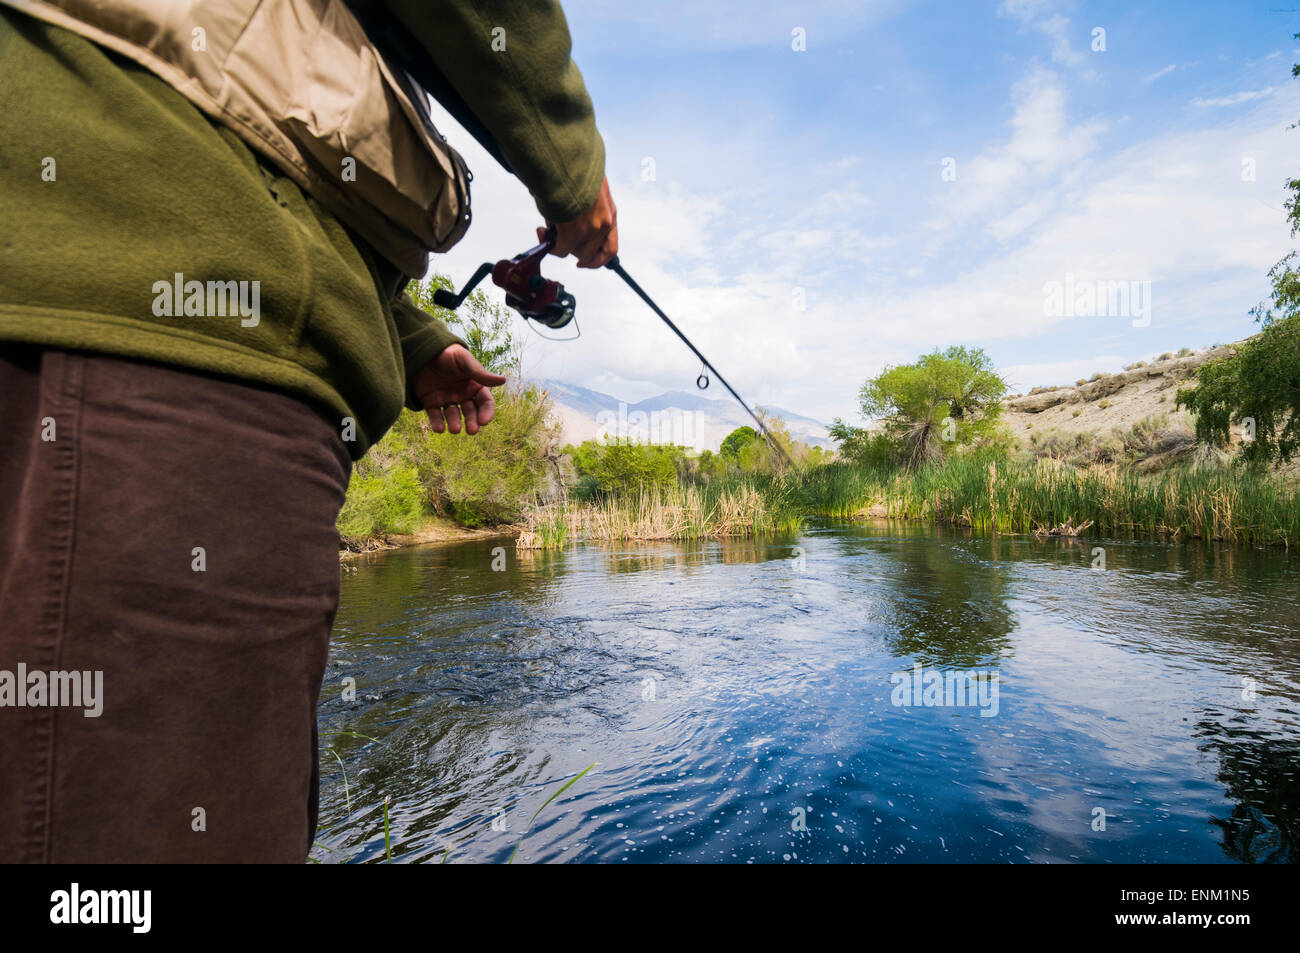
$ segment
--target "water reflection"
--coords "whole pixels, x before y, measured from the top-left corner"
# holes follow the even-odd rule
[[[825,525],[797,539],[576,547],[560,552],[516,553],[509,540],[395,551],[367,559],[347,575],[322,702],[322,832],[315,857],[327,861],[380,859],[385,796],[397,860],[504,861],[522,839],[522,861],[1279,861],[1295,859],[1300,651],[1295,560],[1281,553],[1162,544],[1105,543],[1105,570],[1094,569],[1096,543],[885,527]],[[996,718],[963,707],[901,707],[891,702],[891,675],[919,664],[939,669],[996,671],[1001,695]],[[595,761],[600,764],[524,832],[529,817],[556,787]],[[1110,819],[1105,832],[1092,828],[1098,808]],[[1254,702],[1243,699],[1243,684],[1256,685]]]

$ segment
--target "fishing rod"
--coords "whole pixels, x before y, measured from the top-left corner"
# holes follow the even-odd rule
[[[507,305],[525,317],[554,330],[564,327],[574,319],[576,304],[574,296],[566,291],[560,282],[544,278],[541,273],[541,262],[554,246],[556,234],[553,225],[539,244],[511,258],[482,264],[457,294],[444,288],[434,291],[434,303],[449,310],[455,310],[484,278],[491,276],[493,283],[505,291]],[[710,387],[710,371],[755,422],[768,443],[790,467],[792,461],[763,421],[685,334],[622,267],[615,255],[605,266],[618,275],[691,351],[701,361],[703,368],[695,383],[700,390]]]

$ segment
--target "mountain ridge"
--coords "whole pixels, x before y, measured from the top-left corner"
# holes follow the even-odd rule
[[[547,392],[560,422],[565,443],[577,444],[607,434],[647,440],[653,443],[679,443],[699,449],[717,450],[725,437],[738,427],[753,424],[746,411],[728,396],[720,398],[678,390],[669,391],[637,401],[626,401],[593,389],[554,379],[544,378],[531,381]],[[817,446],[834,447],[826,426],[818,420],[777,407],[764,407],[765,411],[784,421],[795,439]]]

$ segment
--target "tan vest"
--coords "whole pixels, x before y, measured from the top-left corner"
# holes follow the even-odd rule
[[[469,171],[461,158],[429,121],[426,95],[385,63],[343,0],[0,0],[11,7],[86,37],[148,68],[270,160],[409,277],[424,276],[428,252],[447,250],[461,238],[469,224]]]

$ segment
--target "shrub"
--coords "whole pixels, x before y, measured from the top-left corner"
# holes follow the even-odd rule
[[[522,513],[524,505],[543,491],[549,475],[557,473],[559,425],[550,419],[550,402],[535,387],[502,388],[497,395],[496,414],[491,424],[474,436],[433,433],[422,415],[412,415],[419,428],[419,475],[437,511],[471,527],[513,521]]]
[[[679,470],[683,476],[689,476],[690,468],[686,461],[685,449],[681,447],[633,442],[629,440],[611,440],[605,443],[587,441],[577,447],[567,448],[580,479],[577,494],[580,498],[591,499],[600,497],[629,495],[645,491],[663,491],[679,482]],[[730,455],[722,455],[725,462]]]
[[[398,465],[389,467],[377,466],[366,468],[359,465],[353,472],[337,523],[341,539],[347,548],[357,548],[367,540],[393,533],[410,533],[416,530],[429,513],[426,495],[414,467]]]

